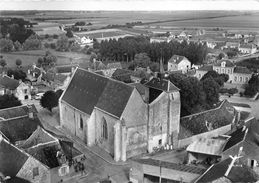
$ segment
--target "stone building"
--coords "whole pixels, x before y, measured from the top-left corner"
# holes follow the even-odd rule
[[[190,68],[191,70],[191,63],[186,57],[177,55],[173,55],[168,62],[168,69],[169,73],[171,71],[179,71],[179,70],[183,72],[181,73],[186,73]]]
[[[62,95],[59,102],[60,110],[60,117],[61,125],[66,128],[72,133],[80,138],[89,146],[98,145],[113,156],[116,161],[120,160],[124,161],[128,158],[143,153],[152,152],[154,147],[158,147],[167,144],[172,144],[177,146],[177,142],[179,129],[180,111],[180,98],[179,89],[170,82],[161,78],[154,78],[145,84],[145,94],[142,96],[134,86],[79,68],[77,68],[67,88]]]

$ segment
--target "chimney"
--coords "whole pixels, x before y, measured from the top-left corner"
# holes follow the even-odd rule
[[[34,119],[34,117],[33,110],[31,105],[27,105],[28,109],[28,115],[30,119]]]

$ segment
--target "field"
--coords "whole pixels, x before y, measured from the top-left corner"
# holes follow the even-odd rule
[[[64,34],[64,33],[61,29],[60,31],[59,25],[58,23],[48,22],[39,22],[38,25],[34,25],[33,30],[39,35],[43,35],[47,34],[51,35],[55,34],[59,35],[60,34]]]
[[[22,64],[23,66],[32,65],[33,63],[37,63],[37,59],[40,57],[44,56],[45,52],[45,50],[33,50],[29,51],[14,52],[8,53],[1,53],[6,61],[8,67],[16,67],[15,62],[18,58],[22,60]],[[73,63],[80,63],[84,61],[88,61],[89,60],[89,56],[84,54],[69,52],[64,52],[50,51],[54,54],[53,55],[57,56],[57,65],[61,65],[70,64],[71,62],[71,58]]]

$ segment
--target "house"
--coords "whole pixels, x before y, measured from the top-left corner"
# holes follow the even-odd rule
[[[235,64],[229,60],[223,59],[224,60],[220,60],[215,64],[213,66],[213,70],[220,74],[227,74],[229,75],[229,79],[228,82],[236,84],[244,84],[248,82],[252,75],[252,73],[250,70],[245,67],[237,66],[235,66]]]
[[[21,143],[25,140],[36,130],[38,126],[41,126],[41,123],[37,116],[37,111],[34,105],[23,105],[21,106],[13,107],[0,110],[0,131],[3,136],[9,141],[14,144],[17,145]]]
[[[226,137],[210,138],[204,138],[202,137],[200,138],[189,145],[186,149],[186,150],[188,153],[188,163],[191,164],[199,164],[197,163],[205,164],[209,164],[209,165],[213,164],[217,162],[221,159],[221,154],[225,144],[226,144],[227,140],[227,138]]]
[[[31,81],[33,83],[31,84],[36,84],[41,82],[42,73],[46,72],[41,68],[37,67],[36,64],[33,64],[32,66],[27,69],[27,79]]]
[[[131,182],[139,183],[154,182],[183,182],[190,183],[197,179],[199,177],[207,170],[205,169],[200,167],[187,165],[183,164],[179,164],[167,161],[153,159],[151,158],[140,158],[138,159],[134,159],[132,162],[132,166],[129,177]]]
[[[190,68],[191,70],[191,63],[186,57],[177,55],[174,55],[169,59],[168,64],[168,69],[169,73],[171,71],[176,71],[180,70],[183,72],[181,73],[186,73]]]
[[[196,70],[196,72],[194,76],[198,78],[199,79],[201,79],[208,71],[212,71],[213,69],[213,65],[204,65],[200,67]]]
[[[64,90],[67,86],[71,78],[71,73],[70,75],[62,74],[57,73],[48,71],[44,75],[43,73],[42,80],[45,85],[50,87],[55,90],[61,89]]]
[[[177,146],[179,128],[180,110],[180,98],[179,89],[173,85],[170,81],[158,78],[154,78],[145,84],[146,89],[145,92],[147,102],[144,101],[141,95],[135,87],[119,81],[79,68],[77,68],[67,88],[63,93],[59,101],[60,117],[61,126],[67,129],[74,135],[80,138],[89,146],[97,145],[112,155],[116,161],[124,161],[128,158],[144,153],[153,151],[153,148],[169,144]],[[161,115],[156,115],[158,113]]]
[[[239,154],[241,156],[240,161],[241,162],[252,169],[259,175],[259,144],[258,146],[259,138],[259,125],[258,121],[254,118],[251,118],[244,121],[244,126],[239,127],[239,128],[228,135],[230,137],[224,147],[224,148],[222,152],[222,159],[226,159],[227,158],[231,155],[232,156]]]
[[[122,66],[120,62],[112,62],[107,64],[105,69],[102,70],[105,76],[110,77],[112,77],[113,73],[118,69],[122,69]]]
[[[206,44],[208,48],[214,49],[217,45],[217,43],[213,41],[206,41]]]
[[[76,68],[77,67],[80,65],[76,64],[70,64],[68,65],[63,65],[55,66],[54,71],[56,74],[60,74],[68,76],[66,75],[72,75],[74,71]]]
[[[0,83],[1,89],[0,93],[5,94],[14,94],[19,100],[24,101],[22,100],[27,100],[31,99],[31,87],[23,82],[19,80],[19,81],[12,78],[6,75],[0,77]]]
[[[230,103],[226,100],[223,100],[216,108],[198,113],[187,116],[182,117],[180,120],[180,129],[179,136],[178,147],[183,147],[192,143],[195,141],[197,141],[201,138],[210,138],[219,136],[224,134],[231,130],[236,125],[239,120],[239,116],[238,113]]]
[[[253,54],[257,52],[257,47],[253,44],[243,44],[237,49],[243,54]]]
[[[22,182],[26,180],[30,182],[41,183],[50,183],[50,174],[47,166],[46,166],[38,160],[24,151],[18,148],[14,145],[12,144],[0,134],[0,171],[4,176],[5,177],[9,176],[10,178],[10,183],[11,181],[18,182]]]
[[[225,46],[221,47],[223,51],[224,47],[225,48],[229,49],[228,48],[234,49],[238,49],[240,47],[240,43],[238,42],[226,42]]]
[[[258,178],[258,177],[254,171],[250,168],[243,164],[238,161],[239,157],[235,156],[234,157],[230,157],[218,163],[213,165],[197,179],[194,183],[211,183],[224,182],[228,183],[245,182],[257,182]]]
[[[87,36],[80,34],[74,34],[74,36],[76,39],[76,40],[80,45],[80,47],[90,46],[91,48],[93,45],[93,39],[88,36]]]

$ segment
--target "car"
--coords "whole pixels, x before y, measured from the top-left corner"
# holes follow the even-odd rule
[[[40,100],[41,98],[44,94],[45,93],[39,93],[35,95],[35,100]]]

